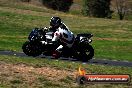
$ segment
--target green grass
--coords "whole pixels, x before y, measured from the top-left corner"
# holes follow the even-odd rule
[[[95,55],[97,55],[99,57],[107,58],[112,59],[113,58],[117,60],[122,60],[120,61],[125,60],[132,60],[132,53],[131,55],[132,52],[130,46],[131,48],[131,42],[129,41],[126,42],[122,41],[113,41],[115,42],[111,41],[97,40],[96,42],[95,40],[94,47],[98,47],[98,49],[95,49]],[[104,55],[101,54],[102,52],[103,54]]]
[[[94,35],[92,44],[95,50],[95,58],[104,58],[121,60],[125,60],[132,61],[132,53],[131,49],[132,45],[132,41],[131,37],[132,31],[132,21],[128,21],[126,20],[122,21],[116,20],[100,19],[96,18],[90,18],[81,16],[73,15],[66,13],[62,13],[50,10],[47,10],[36,6],[24,4],[22,3],[14,3],[16,4],[10,3],[4,3],[4,5],[1,1],[0,6],[1,9],[0,14],[0,40],[0,49],[3,50],[11,50],[22,51],[21,48],[22,44],[27,40],[28,35],[32,29],[32,28],[37,27],[41,27],[48,26],[50,17],[55,15],[60,16],[63,20],[75,34],[80,33],[91,33]],[[29,11],[30,11],[30,13],[26,13]],[[21,12],[24,11],[26,12]]]
[[[32,28],[37,27],[41,27],[48,26],[50,17],[56,15],[61,17],[65,23],[75,34],[80,33],[91,33],[94,35],[93,40],[92,46],[94,47],[95,51],[95,58],[98,59],[104,59],[102,58],[108,59],[125,60],[132,61],[132,41],[131,37],[132,31],[132,21],[128,21],[126,20],[122,21],[116,20],[101,19],[95,18],[84,17],[79,14],[80,15],[71,15],[74,14],[78,14],[78,11],[73,10],[68,13],[57,12],[55,11],[36,6],[28,4],[20,3],[7,3],[5,2],[9,0],[0,0],[0,50],[10,50],[22,52],[21,47],[23,43],[27,40],[28,35],[32,29]],[[83,64],[79,62],[75,63],[70,62],[66,61],[58,61],[49,59],[39,58],[31,58],[10,56],[6,56],[0,55],[0,62],[3,62],[11,64],[24,64],[28,66],[33,66],[34,68],[49,67],[61,70],[71,71],[72,72],[77,71],[79,66],[81,65],[88,72],[86,73],[107,74],[130,74],[132,78],[132,69],[128,67],[110,66],[99,65],[91,64]],[[82,86],[76,85],[75,80],[73,77],[68,76],[56,82],[57,81],[52,81],[47,78],[46,77],[34,74],[30,74],[32,78],[32,75],[37,76],[35,81],[34,81],[32,86],[25,80],[20,76],[16,75],[11,76],[13,75],[0,74],[0,88],[28,88],[30,87],[37,88],[88,88],[129,88],[132,86],[131,82],[130,85],[124,84],[91,84]],[[80,0],[76,0],[76,3],[80,3]],[[11,77],[12,78],[13,76],[13,79],[7,79]]]

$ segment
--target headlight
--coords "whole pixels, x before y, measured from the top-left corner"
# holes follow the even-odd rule
[[[88,40],[90,44],[92,41],[91,39]]]

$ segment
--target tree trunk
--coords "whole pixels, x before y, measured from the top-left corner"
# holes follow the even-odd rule
[[[120,21],[121,20],[125,19],[123,18],[125,17],[121,14],[119,14]]]
[[[32,0],[20,0],[23,2],[30,2]]]

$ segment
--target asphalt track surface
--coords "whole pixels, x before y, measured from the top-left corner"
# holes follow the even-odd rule
[[[132,67],[132,62],[124,61],[109,60],[102,59],[92,59],[87,62],[83,63],[84,64],[95,64],[104,65],[117,66],[130,67]],[[30,57],[32,56],[28,56],[26,55],[22,52],[7,51],[6,51],[0,51],[0,55],[6,55],[11,56],[24,57]],[[65,58],[61,57],[61,58],[58,59],[61,60],[65,60],[75,62],[78,60],[70,58]],[[48,58],[51,59],[53,57],[49,56],[40,55],[40,56],[34,58]],[[35,57],[32,57],[33,58]]]

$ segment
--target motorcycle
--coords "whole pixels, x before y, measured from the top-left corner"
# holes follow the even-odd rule
[[[46,30],[43,28],[34,28],[31,32],[28,37],[28,41],[25,42],[22,47],[23,51],[26,55],[35,57],[41,55],[41,54],[45,55],[49,55],[52,56],[53,51],[61,44],[59,40],[58,41],[56,45],[53,45],[51,42],[54,35],[54,32],[51,30]],[[85,34],[77,34],[75,38],[74,44],[73,44],[72,48],[64,48],[61,54],[62,57],[67,57],[74,58],[78,60],[85,61],[87,61],[93,58],[94,54],[94,50],[92,46],[89,44],[93,41],[90,39],[93,35],[92,34],[88,34],[84,33]],[[47,42],[47,44],[45,44],[42,42]]]

